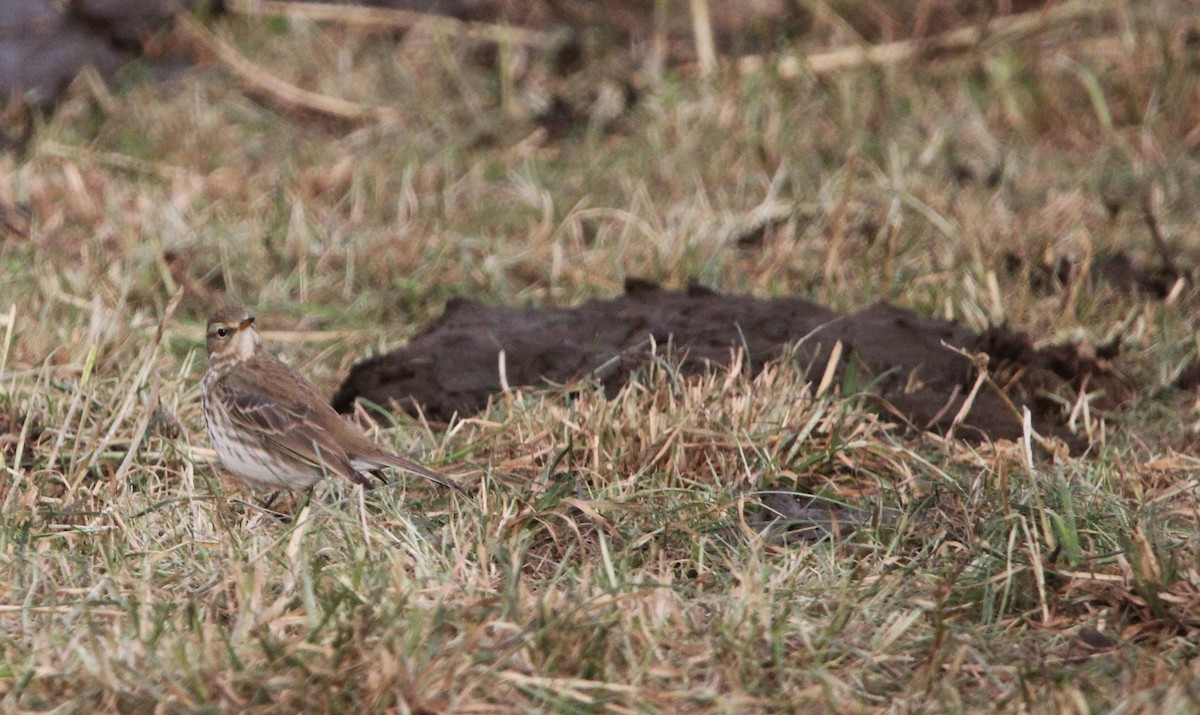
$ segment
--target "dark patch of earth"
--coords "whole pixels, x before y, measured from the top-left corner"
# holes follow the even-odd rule
[[[359,399],[393,409],[402,409],[440,421],[476,413],[503,389],[498,364],[503,350],[509,387],[546,387],[568,385],[589,379],[601,382],[610,395],[620,389],[650,357],[652,343],[660,353],[667,346],[685,373],[728,365],[739,347],[753,373],[786,355],[804,365],[813,381],[823,376],[834,345],[840,341],[845,349],[837,367],[841,376],[852,362],[880,412],[917,430],[948,431],[976,380],[977,370],[969,355],[986,353],[996,389],[981,388],[955,436],[974,441],[1018,438],[1022,435],[1021,409],[1028,406],[1038,433],[1059,438],[1075,453],[1087,447],[1085,440],[1066,429],[1062,404],[1073,404],[1082,390],[1093,394],[1092,410],[1118,409],[1133,397],[1132,385],[1108,364],[1115,348],[1063,345],[1037,349],[1029,337],[1001,326],[979,334],[950,321],[927,318],[883,302],[845,316],[799,297],[760,299],[743,295],[725,295],[694,285],[683,291],[666,290],[649,281],[629,280],[624,295],[608,300],[592,300],[574,308],[514,308],[489,306],[467,300],[454,300],[404,348],[357,363],[332,400],[336,409],[346,413]]]
[[[93,67],[104,80],[110,80],[122,66],[142,54],[144,40],[167,24],[180,6],[192,6],[194,0],[72,0],[68,3],[45,0],[0,0],[0,101],[18,104],[34,112],[49,111],[84,67]],[[0,143],[6,148],[18,148],[26,142],[36,123],[25,112],[5,112]]]
[[[0,91],[6,98],[20,96],[34,106],[46,106],[53,102],[84,65],[92,65],[105,77],[140,52],[141,39],[166,24],[180,4],[174,0],[73,0],[69,4],[48,0],[0,0],[0,27],[5,28],[0,38]]]

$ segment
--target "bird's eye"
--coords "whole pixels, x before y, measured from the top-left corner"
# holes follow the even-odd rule
[[[216,335],[220,338],[226,338],[229,333],[228,329],[224,328],[217,328]]]

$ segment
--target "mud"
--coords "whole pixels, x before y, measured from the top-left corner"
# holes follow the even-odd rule
[[[758,298],[717,293],[698,286],[675,292],[646,281],[630,280],[623,295],[610,300],[593,300],[574,308],[516,308],[487,306],[470,300],[454,300],[404,348],[357,363],[332,400],[336,409],[346,412],[359,400],[444,421],[478,412],[501,390],[500,351],[509,387],[549,387],[596,379],[612,395],[656,352],[669,351],[686,374],[728,364],[739,347],[751,372],[785,356],[798,361],[815,381],[821,379],[836,342],[844,346],[837,373],[845,378],[848,365],[855,365],[858,389],[868,389],[880,412],[916,430],[949,431],[978,374],[970,355],[986,352],[995,388],[980,389],[965,420],[954,428],[954,435],[970,440],[1015,439],[1021,435],[1021,409],[1028,406],[1037,432],[1062,439],[1074,452],[1083,449],[1087,442],[1065,429],[1062,403],[1073,404],[1081,390],[1103,394],[1090,405],[1093,410],[1116,409],[1133,397],[1130,384],[1108,364],[1108,353],[1085,346],[1066,345],[1037,350],[1029,337],[1002,327],[980,335],[952,322],[927,318],[883,302],[844,316],[800,297]]]
[[[0,25],[4,30],[0,37],[0,103],[7,107],[0,117],[0,149],[19,149],[27,143],[37,123],[36,116],[52,109],[66,89],[85,68],[90,67],[104,80],[110,81],[123,65],[142,55],[143,43],[167,24],[180,5],[193,5],[187,0],[75,0],[65,3],[48,0],[0,0]],[[180,61],[158,62],[155,68],[179,67]]]
[[[0,94],[5,100],[19,96],[34,107],[46,107],[53,103],[83,67],[89,65],[97,69],[102,76],[109,77],[123,64],[138,55],[141,39],[168,23],[177,3],[167,0],[74,0],[70,4],[48,0],[0,0],[0,24],[6,29],[0,40]]]
[[[5,98],[22,97],[37,107],[51,104],[85,64],[96,66],[103,73],[109,73],[124,61],[122,53],[106,41],[98,38],[84,22],[51,0],[0,0],[0,23],[7,29],[0,41],[0,90]]]

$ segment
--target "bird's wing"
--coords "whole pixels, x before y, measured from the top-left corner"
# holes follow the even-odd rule
[[[237,428],[259,440],[264,447],[316,469],[321,469],[340,474],[368,488],[374,486],[352,464],[334,436],[320,426],[304,403],[283,399],[278,395],[268,395],[241,383],[245,378],[232,373],[214,386],[215,398],[220,400]]]
[[[231,391],[236,388],[258,400],[243,400],[241,411],[246,413],[245,420],[258,428],[266,431],[282,442],[281,447],[292,449],[307,446],[309,461],[324,456],[324,465],[329,466],[330,454],[335,454],[338,459],[335,465],[348,477],[368,488],[372,485],[360,472],[386,466],[410,472],[451,488],[464,489],[457,482],[410,459],[380,448],[336,413],[328,403],[318,397],[316,389],[300,374],[272,355],[255,355],[246,365],[247,370],[232,372],[222,380]],[[252,383],[246,382],[252,375],[258,378]]]

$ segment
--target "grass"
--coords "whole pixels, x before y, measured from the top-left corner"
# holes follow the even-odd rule
[[[1106,250],[1156,256],[1138,206],[1145,194],[1181,265],[1196,251],[1195,51],[1186,41],[1186,2],[1105,2],[1066,30],[914,66],[848,70],[819,79],[722,70],[705,82],[668,70],[614,126],[582,126],[558,143],[538,142],[530,97],[556,81],[536,56],[505,81],[454,40],[393,39],[326,25],[225,19],[217,31],[269,71],[318,92],[404,108],[405,124],[351,128],[283,113],[246,95],[218,67],[200,67],[159,84],[128,80],[102,100],[80,89],[40,129],[26,155],[1,157],[0,206],[29,206],[31,230],[7,234],[0,255],[0,701],[5,711],[376,712],[1195,711],[1197,696],[1196,401],[1168,384],[1196,352],[1193,283],[1160,301],[1098,279],[1038,288],[1035,267],[1065,257],[1083,269]],[[1142,389],[1121,414],[1088,414],[1096,445],[1082,458],[1029,462],[1021,443],[978,446],[901,434],[865,409],[856,384],[815,387],[787,361],[754,376],[739,369],[686,378],[662,355],[613,398],[588,385],[572,395],[524,390],[497,397],[488,411],[441,427],[402,417],[374,438],[479,482],[469,495],[449,495],[406,480],[365,494],[348,484],[325,484],[278,522],[213,463],[198,406],[202,318],[217,301],[251,303],[278,351],[330,393],[353,361],[401,343],[455,295],[506,304],[565,305],[618,292],[626,275],[770,296],[797,292],[844,311],[882,299],[979,328],[1003,319],[1045,341],[1123,339],[1118,366]],[[760,537],[756,490],[781,487],[895,515],[815,543]],[[854,41],[825,14],[793,49],[796,53]],[[774,217],[759,248],[737,247],[736,236]],[[158,342],[155,331],[180,287],[186,287]],[[574,82],[611,82],[597,70]],[[1007,271],[1009,252],[1029,260]]]

